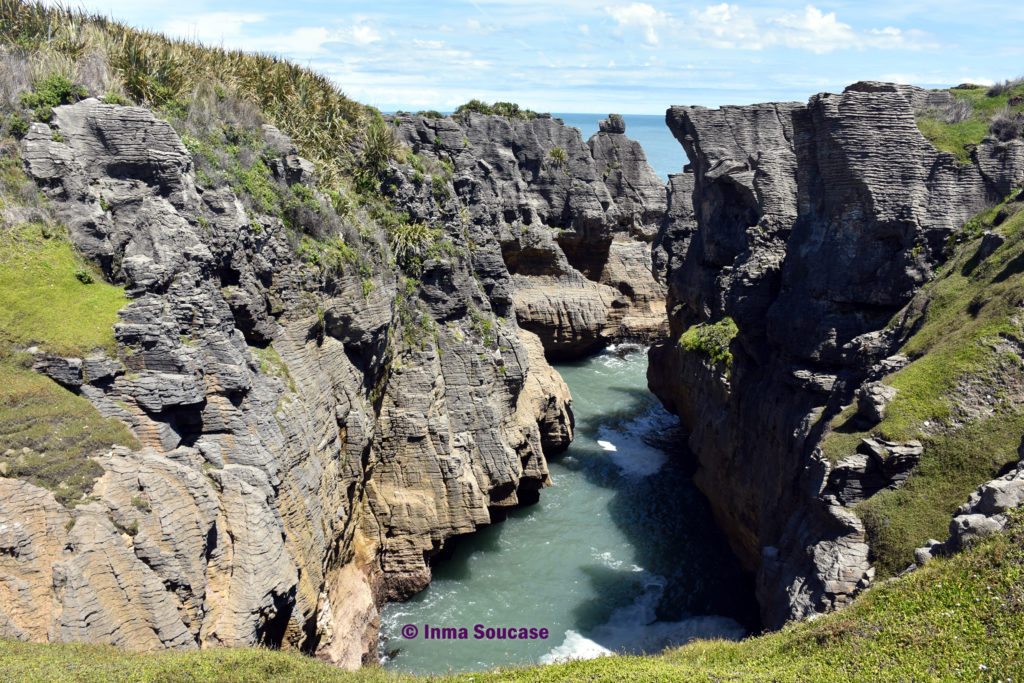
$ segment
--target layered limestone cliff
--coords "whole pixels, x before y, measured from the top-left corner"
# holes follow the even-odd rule
[[[443,198],[410,180],[412,169],[395,164],[386,172],[396,197],[416,217],[441,227],[446,248],[425,252],[414,279],[383,262],[342,260],[323,268],[324,255],[343,248],[337,228],[327,224],[319,241],[310,241],[275,215],[265,214],[230,188],[198,182],[192,156],[172,127],[145,109],[88,101],[55,108],[52,124],[33,124],[20,147],[26,170],[44,191],[78,249],[130,294],[115,330],[117,353],[67,359],[36,352],[36,368],[130,426],[143,448],[118,448],[94,455],[103,471],[85,502],[65,509],[51,492],[20,480],[0,477],[0,636],[36,641],[89,641],[140,649],[264,645],[295,647],[350,668],[374,653],[380,601],[409,596],[430,581],[429,559],[448,538],[491,522],[494,512],[530,498],[549,481],[544,453],[564,448],[573,435],[568,390],[546,361],[539,338],[517,325],[510,305],[518,289],[502,258],[502,242],[484,224],[462,221],[449,183]],[[313,168],[278,130],[266,125],[254,132],[280,185],[309,200]]]
[[[901,336],[885,327],[933,273],[948,238],[973,214],[1003,198],[1024,176],[1024,142],[987,140],[974,149],[970,163],[962,166],[953,155],[935,150],[915,125],[915,111],[942,103],[950,95],[879,83],[857,83],[840,94],[819,94],[807,102],[720,108],[672,107],[666,122],[690,158],[689,172],[671,178],[668,216],[655,250],[656,263],[666,270],[671,336],[651,351],[649,386],[691,431],[690,444],[701,464],[696,478],[739,557],[758,575],[758,595],[766,627],[843,605],[874,577],[862,522],[848,506],[865,490],[844,499],[843,477],[829,477],[833,466],[817,446],[830,420],[867,380],[877,381],[908,363],[896,354]],[[876,459],[896,469],[883,475],[897,482],[913,464],[915,444],[875,444]],[[868,388],[863,402],[868,405],[887,390]]]
[[[420,154],[452,165],[455,191],[467,209],[469,222],[488,228],[499,242],[503,259],[511,278],[511,296],[520,326],[540,336],[549,357],[568,358],[589,354],[615,340],[653,341],[665,334],[664,288],[651,267],[651,246],[666,212],[666,186],[649,166],[641,146],[626,136],[624,120],[614,115],[600,124],[602,129],[585,144],[578,130],[546,116],[527,120],[470,113],[449,119],[402,115],[395,120],[400,138]]]

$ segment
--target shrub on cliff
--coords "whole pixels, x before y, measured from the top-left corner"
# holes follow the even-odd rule
[[[988,89],[986,93],[988,97],[996,97],[1010,92],[1019,86],[1024,85],[1024,78],[1006,79],[1001,83],[994,84]]]
[[[692,326],[683,333],[679,340],[679,345],[687,351],[703,354],[714,364],[723,364],[727,368],[731,367],[733,357],[730,350],[731,343],[738,333],[738,327],[732,318],[726,317],[714,323],[703,323]]]
[[[86,97],[88,93],[82,86],[73,84],[70,80],[62,75],[55,73],[34,83],[33,91],[21,94],[21,104],[31,111],[36,121],[49,122],[53,115],[52,108],[60,105],[72,103]]]
[[[534,111],[520,108],[519,104],[508,102],[497,102],[490,104],[477,99],[473,99],[468,102],[458,107],[455,111],[453,116],[464,116],[472,112],[487,115],[498,115],[516,119],[528,120],[536,118],[541,115]]]
[[[565,149],[557,146],[548,151],[548,156],[553,166],[557,168],[564,168],[568,161],[568,157]]]
[[[992,118],[989,125],[989,132],[997,139],[1003,142],[1007,142],[1020,137],[1024,134],[1024,114],[1020,113],[1013,113],[1008,109],[1001,112]]]

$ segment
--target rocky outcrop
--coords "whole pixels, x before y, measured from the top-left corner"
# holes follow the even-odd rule
[[[87,503],[66,511],[47,490],[0,477],[0,636],[27,640],[104,642],[140,649],[264,645],[297,648],[349,667],[374,652],[380,600],[409,596],[430,581],[429,558],[453,535],[471,532],[503,508],[534,498],[548,480],[544,451],[564,448],[573,435],[568,390],[547,363],[537,338],[508,319],[516,281],[502,261],[502,244],[485,223],[467,226],[458,219],[458,203],[437,198],[413,181],[410,167],[390,168],[393,197],[415,217],[441,226],[452,249],[423,259],[417,279],[399,277],[380,260],[328,271],[296,252],[296,229],[247,205],[228,187],[197,186],[192,157],[172,127],[143,108],[110,105],[91,99],[55,109],[52,125],[34,124],[21,145],[26,168],[54,203],[76,247],[126,288],[130,298],[116,327],[117,355],[81,358],[37,357],[36,368],[92,401],[101,413],[127,422],[144,448],[96,454],[103,471]],[[276,128],[262,128],[267,165],[284,185],[310,181],[314,170]],[[343,239],[324,218],[327,241]],[[387,250],[368,236],[364,251]]]
[[[765,625],[773,626],[845,603],[872,578],[863,526],[843,505],[858,491],[898,485],[906,462],[871,456],[833,468],[816,448],[826,424],[864,382],[880,378],[870,370],[895,351],[882,328],[932,274],[948,237],[973,214],[1004,195],[1024,174],[1024,145],[987,140],[976,148],[969,166],[932,147],[915,126],[915,108],[936,106],[938,95],[905,86],[860,82],[840,94],[818,94],[808,102],[720,108],[672,107],[666,122],[688,154],[691,172],[672,177],[669,217],[656,242],[655,263],[664,265],[667,281],[671,338],[653,348],[648,379],[653,392],[691,429],[690,445],[701,463],[696,477],[739,557],[758,574],[758,595]],[[674,343],[687,327],[728,317],[738,325],[730,366],[712,365],[705,355]],[[866,420],[881,417],[889,397],[868,387],[860,395]],[[692,187],[692,213],[671,197]]]
[[[1007,513],[1024,505],[1024,463],[1020,463],[1004,475],[981,485],[955,513],[950,523],[948,538],[942,542],[932,539],[924,546],[915,551],[915,560],[922,565],[937,556],[946,556],[962,550],[981,539],[1005,529],[1009,521]]]
[[[471,113],[453,118],[399,116],[395,120],[399,138],[424,157],[451,165],[455,192],[466,208],[466,222],[492,232],[500,242],[503,261],[512,278],[514,312],[521,326],[539,335],[549,357],[578,357],[594,351],[612,341],[627,339],[649,341],[665,334],[664,287],[651,269],[651,244],[666,212],[666,187],[649,166],[640,145],[626,137],[623,118],[613,115],[586,144],[577,130],[547,116],[526,120]]]

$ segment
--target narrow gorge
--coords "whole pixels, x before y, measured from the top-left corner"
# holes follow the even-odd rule
[[[944,150],[926,130],[965,97],[996,97],[966,83],[959,92],[867,81],[798,102],[719,107],[671,106],[664,121],[688,160],[666,179],[653,170],[622,116],[610,114],[589,139],[554,115],[474,102],[453,113],[383,114],[347,99],[327,79],[280,60],[178,43],[197,75],[189,85],[124,80],[126,44],[150,56],[170,47],[157,36],[99,22],[120,60],[75,51],[77,82],[56,73],[30,79],[38,65],[21,47],[0,56],[0,223],[0,576],[0,639],[28,643],[90,643],[148,652],[260,647],[300,652],[344,670],[377,665],[414,673],[473,671],[619,653],[650,655],[699,638],[737,640],[855,605],[858,594],[1014,528],[1014,508],[1024,502],[1024,133]],[[403,624],[469,626],[486,621],[551,628],[553,638],[511,651],[504,642],[455,644],[442,661],[434,644],[402,639]],[[266,95],[265,83],[295,96],[289,105]]]
[[[373,207],[363,216],[314,190],[314,168],[277,128],[226,121],[262,182],[284,195],[281,210],[236,186],[209,188],[209,140],[184,137],[148,110],[87,100],[55,108],[51,124],[32,124],[19,148],[26,172],[44,191],[73,244],[131,299],[114,326],[116,347],[78,357],[27,349],[32,367],[130,427],[139,447],[117,447],[102,456],[87,499],[67,510],[45,489],[22,479],[3,479],[8,547],[4,634],[21,639],[106,642],[137,649],[262,645],[294,647],[348,668],[375,658],[380,604],[413,596],[430,582],[430,559],[450,537],[471,532],[536,497],[549,480],[546,456],[566,449],[574,433],[568,390],[544,357],[579,358],[618,340],[650,342],[665,332],[664,289],[651,270],[651,244],[665,212],[664,188],[615,117],[588,143],[558,120],[471,115],[460,120],[399,117],[395,134],[415,155],[382,171],[384,194],[404,215]],[[356,221],[396,221],[429,232],[426,245],[374,244],[375,236],[349,226]],[[398,276],[374,260],[373,251],[405,260]],[[344,251],[350,241],[360,245],[361,255]],[[59,578],[44,580],[51,562]]]

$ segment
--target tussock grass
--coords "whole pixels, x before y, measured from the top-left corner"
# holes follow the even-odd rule
[[[351,145],[367,122],[371,110],[345,96],[336,85],[322,75],[275,56],[231,50],[170,38],[156,33],[135,29],[106,17],[63,6],[47,6],[41,3],[16,0],[0,0],[0,42],[22,55],[45,77],[55,71],[83,84],[99,97],[119,90],[134,102],[160,108],[188,101],[193,93],[212,81],[258,108],[268,121],[290,134],[303,155],[318,163],[326,182],[339,182],[354,162]],[[110,73],[87,78],[108,68]]]

